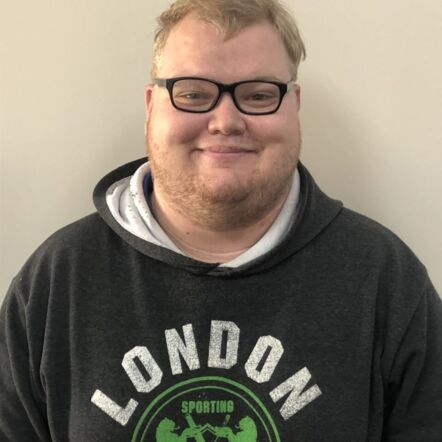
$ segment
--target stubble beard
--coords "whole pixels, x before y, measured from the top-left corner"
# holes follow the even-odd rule
[[[301,134],[294,142],[290,157],[281,159],[275,164],[273,173],[269,176],[265,176],[258,170],[248,178],[235,176],[230,183],[222,185],[216,182],[216,178],[196,174],[194,170],[175,170],[167,166],[169,153],[166,149],[158,148],[150,149],[149,161],[154,179],[154,187],[165,200],[168,205],[194,223],[208,229],[219,232],[239,229],[253,225],[265,217],[272,209],[281,204],[281,198],[286,197],[289,191],[294,171],[297,166],[301,144]],[[148,145],[154,146],[153,142],[148,133]]]

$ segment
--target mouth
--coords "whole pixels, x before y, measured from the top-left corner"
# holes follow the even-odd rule
[[[244,153],[250,153],[254,152],[254,149],[243,147],[237,146],[219,145],[215,145],[213,146],[209,146],[201,148],[202,151],[213,153],[227,154]]]
[[[248,155],[256,153],[256,149],[246,147],[223,145],[211,145],[213,146],[208,146],[197,149],[200,153],[204,155],[212,158],[221,159],[236,159],[242,156]]]

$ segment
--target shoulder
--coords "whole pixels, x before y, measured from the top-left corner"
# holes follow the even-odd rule
[[[411,249],[401,238],[388,228],[376,221],[368,217],[347,208],[343,208],[335,223],[331,224],[331,230],[340,239],[339,243],[357,253],[357,250],[364,251],[379,260],[388,260],[390,263],[400,261],[406,265],[416,266],[424,270],[424,267]]]
[[[54,258],[64,254],[71,256],[75,256],[79,253],[86,252],[97,247],[110,236],[112,236],[112,232],[102,219],[98,213],[93,213],[61,228],[48,237],[35,251],[30,258],[30,262],[42,259]]]
[[[408,245],[391,230],[379,223],[365,216],[348,209],[344,208],[328,230],[329,241],[333,241],[334,255],[349,279],[354,275],[359,275],[360,292],[368,296],[375,296],[379,307],[383,306],[385,310],[398,309],[404,317],[411,315],[431,284],[426,268]]]
[[[410,266],[414,272],[423,274],[427,271],[413,252],[402,239],[389,229],[378,222],[368,217],[343,206],[341,202],[332,199],[322,192],[306,169],[303,166],[300,170],[303,186],[303,196],[305,203],[304,213],[302,212],[300,221],[294,232],[295,241],[303,245],[314,246],[308,248],[313,255],[320,257],[327,263],[333,260],[345,269],[355,271],[360,275],[359,269],[366,271],[384,269],[390,269],[394,273],[399,266],[405,268]]]
[[[80,274],[84,274],[84,270],[99,265],[107,254],[112,254],[112,249],[124,246],[119,238],[102,219],[98,213],[93,213],[70,224],[58,230],[49,237],[32,253],[18,273],[13,282],[13,288],[26,295],[26,293],[38,292],[42,293],[62,279],[67,280],[76,277]]]

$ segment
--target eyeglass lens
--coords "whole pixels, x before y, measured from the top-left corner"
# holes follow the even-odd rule
[[[217,102],[219,95],[219,90],[217,85],[207,80],[195,79],[184,79],[175,82],[172,93],[175,106],[183,110],[198,112],[203,112],[211,108]],[[253,113],[265,113],[274,111],[279,106],[281,93],[278,86],[267,82],[246,82],[238,85],[235,89],[234,93],[236,102],[241,111]]]

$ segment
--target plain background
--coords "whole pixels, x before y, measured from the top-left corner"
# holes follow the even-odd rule
[[[151,49],[155,18],[171,2],[164,0],[75,0],[18,0],[11,2],[1,0],[0,75],[1,99],[0,122],[1,162],[1,259],[0,300],[15,274],[32,251],[55,230],[93,211],[91,192],[98,179],[112,168],[145,155],[143,91],[149,80]],[[426,265],[438,291],[442,294],[442,197],[442,130],[441,126],[442,108],[442,2],[438,0],[299,0],[288,4],[295,13],[307,47],[308,58],[301,66],[303,145],[302,160],[312,172],[320,186],[331,196],[343,200],[346,205],[381,222],[399,235]]]

